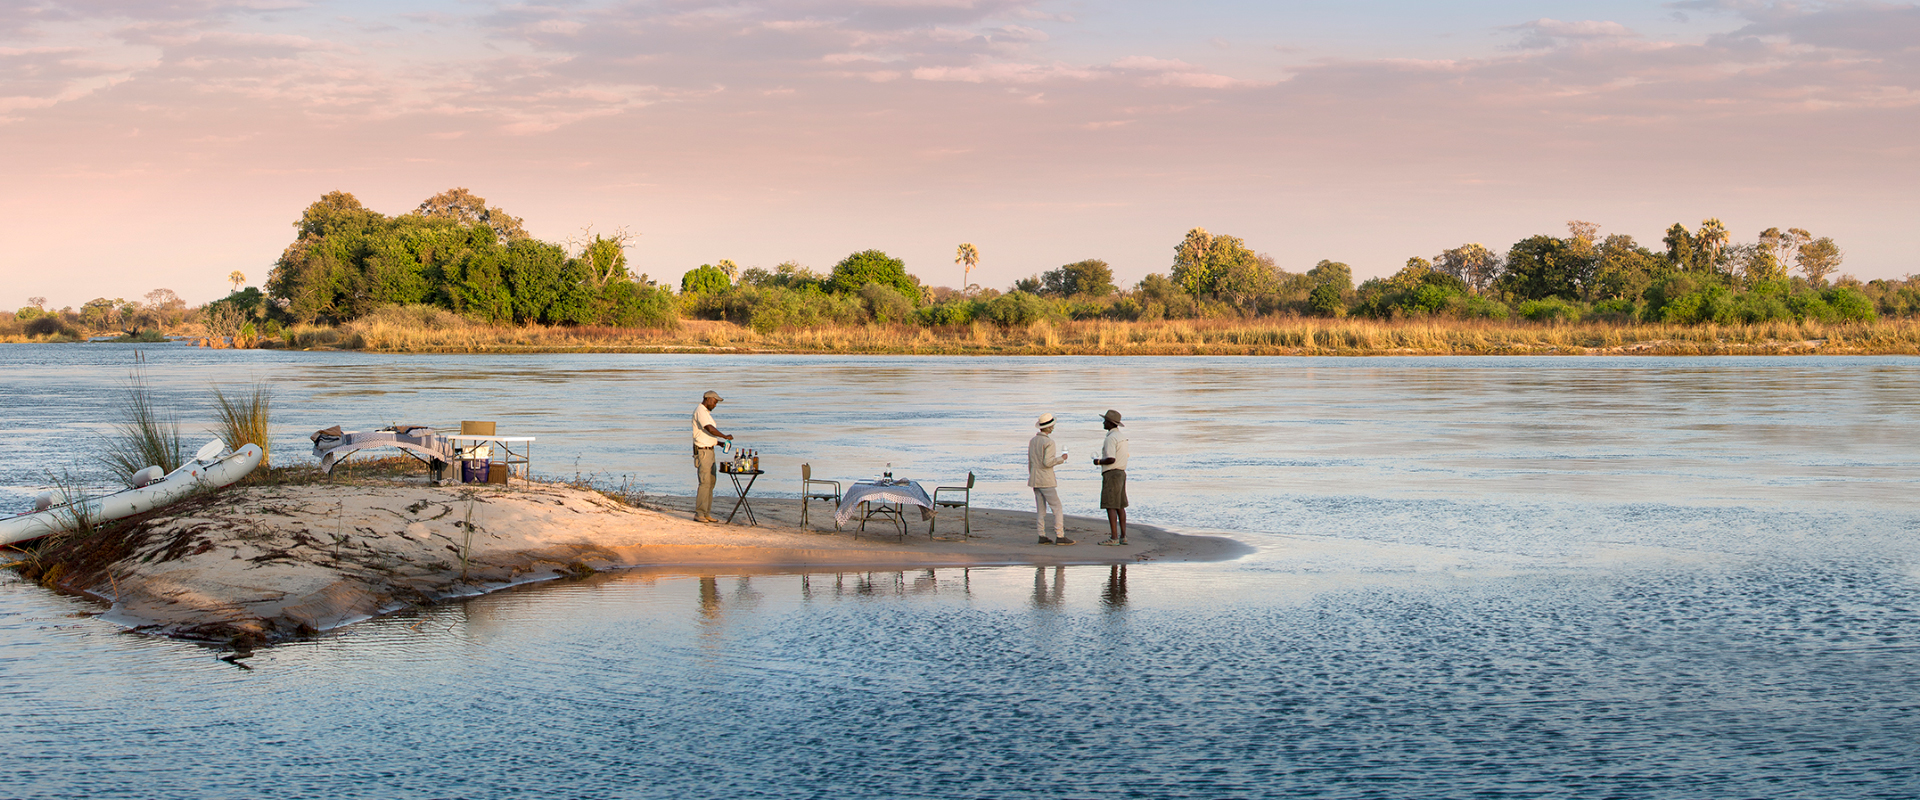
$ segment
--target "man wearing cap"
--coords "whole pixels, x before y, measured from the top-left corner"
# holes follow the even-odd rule
[[[1063,511],[1058,494],[1054,467],[1068,460],[1066,452],[1057,452],[1057,445],[1051,437],[1056,421],[1052,414],[1044,414],[1035,421],[1038,431],[1029,444],[1029,485],[1034,491],[1036,506],[1036,525],[1039,544],[1071,545],[1076,543],[1065,536]],[[1055,537],[1050,541],[1046,533],[1045,521],[1047,508],[1050,503],[1053,509]]]
[[[1101,507],[1106,511],[1110,526],[1110,539],[1099,543],[1105,545],[1126,545],[1126,508],[1128,504],[1126,492],[1126,467],[1128,456],[1128,440],[1122,431],[1121,414],[1116,410],[1108,410],[1103,416],[1103,425],[1107,432],[1101,451],[1092,461],[1102,469]]]
[[[694,515],[696,522],[718,523],[711,515],[712,498],[717,479],[714,448],[722,438],[731,441],[734,437],[723,433],[717,428],[711,412],[722,400],[719,394],[710,390],[704,393],[703,399],[694,412],[692,421],[693,455],[696,467],[698,486]]]

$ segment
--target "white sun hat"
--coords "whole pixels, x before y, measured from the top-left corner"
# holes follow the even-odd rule
[[[1036,428],[1041,429],[1052,427],[1056,424],[1055,417],[1049,413],[1040,416],[1036,421]]]

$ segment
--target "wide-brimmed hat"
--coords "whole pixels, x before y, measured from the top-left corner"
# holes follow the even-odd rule
[[[722,402],[723,398],[716,392],[708,389],[703,396],[703,400],[712,400],[718,402]]]
[[[1054,416],[1049,413],[1040,416],[1035,423],[1036,428],[1041,429],[1049,428],[1054,426],[1056,422]]]
[[[1122,426],[1121,415],[1117,410],[1110,409],[1103,414],[1103,419],[1117,426]]]

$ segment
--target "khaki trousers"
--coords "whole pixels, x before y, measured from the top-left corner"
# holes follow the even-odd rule
[[[695,518],[710,518],[713,494],[717,478],[714,449],[710,447],[705,448],[695,447],[693,453],[697,475],[698,487],[696,497]]]

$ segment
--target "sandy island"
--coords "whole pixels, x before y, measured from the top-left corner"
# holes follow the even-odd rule
[[[674,567],[725,569],[855,569],[1094,564],[1231,559],[1252,549],[1231,539],[1180,534],[1133,523],[1127,547],[1099,546],[1108,529],[1104,518],[1068,517],[1073,546],[1036,545],[1032,512],[974,508],[972,538],[962,538],[959,511],[944,512],[934,538],[910,510],[907,535],[877,519],[861,534],[833,530],[832,508],[814,503],[807,530],[800,527],[798,500],[754,499],[760,526],[702,524],[690,520],[691,499],[648,496],[630,504],[591,490],[550,483],[434,487],[421,481],[399,481],[237,486],[95,534],[55,543],[39,555],[59,587],[111,603],[102,618],[138,631],[248,645],[308,635],[394,611],[536,581],[585,575],[608,569]],[[732,507],[716,496],[716,514]]]

